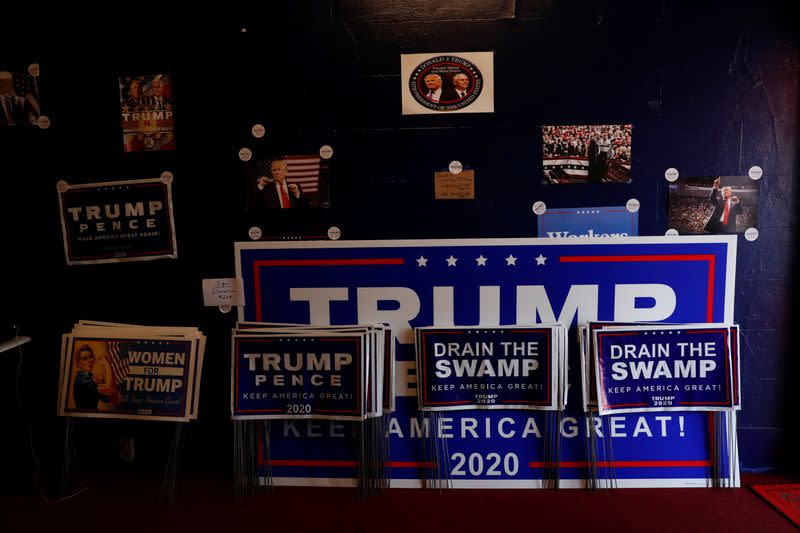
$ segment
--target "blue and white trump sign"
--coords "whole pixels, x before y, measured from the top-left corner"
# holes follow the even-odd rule
[[[564,323],[573,329],[577,323],[601,320],[637,322],[733,322],[736,236],[700,236],[673,238],[651,237],[593,240],[575,239],[509,239],[236,243],[237,276],[242,278],[247,306],[240,308],[240,320],[316,324],[390,323],[397,336],[395,372],[396,408],[388,423],[391,442],[389,463],[393,487],[420,487],[426,464],[423,452],[425,437],[434,435],[447,441],[453,487],[542,487],[547,436],[546,413],[520,410],[457,411],[440,414],[434,428],[418,409],[413,327],[497,326]],[[707,486],[722,455],[722,467],[739,483],[734,441],[724,437],[735,433],[735,414],[724,414],[730,431],[721,431],[720,443],[709,430],[709,414],[691,411],[637,413],[599,417],[589,426],[576,397],[561,419],[560,487],[584,487],[590,474],[587,449],[593,432],[600,451],[613,449],[613,457],[598,456],[599,477],[616,477],[618,487]],[[320,420],[275,420],[270,433],[272,475],[275,484],[298,485],[355,486],[358,462],[356,433],[351,422]],[[579,349],[571,347],[568,377],[573,397],[581,391]]]
[[[273,418],[362,420],[365,412],[362,396],[365,336],[357,334],[338,334],[332,332],[326,335],[259,335],[243,336],[234,334],[232,353],[232,419],[264,419]]]
[[[732,410],[735,406],[731,351],[730,326],[722,324],[708,327],[671,327],[659,328],[650,326],[602,329],[595,332],[598,404],[600,414],[651,411],[702,410]]]
[[[419,408],[423,411],[440,411],[474,409],[557,409],[559,405],[560,350],[559,326],[546,327],[473,328],[443,328],[437,327],[417,329],[417,373]]]

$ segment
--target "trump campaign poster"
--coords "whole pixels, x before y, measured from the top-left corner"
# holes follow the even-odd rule
[[[196,417],[198,353],[200,339],[145,338],[132,336],[116,336],[112,334],[104,337],[97,335],[65,335],[62,351],[59,415],[79,417],[140,419],[166,421],[187,421]]]
[[[420,379],[415,359],[414,328],[475,326],[499,329],[505,325],[563,324],[570,328],[569,371],[570,401],[557,427],[560,438],[560,478],[562,487],[586,487],[589,476],[588,438],[592,435],[614,456],[599,457],[599,477],[615,478],[617,487],[706,487],[714,475],[714,435],[709,429],[709,414],[691,411],[653,412],[596,417],[590,426],[581,407],[581,366],[575,340],[576,325],[599,320],[655,322],[732,322],[737,244],[734,236],[698,236],[589,239],[502,239],[236,243],[237,274],[243,281],[246,305],[240,308],[240,320],[316,324],[390,323],[396,335],[395,390],[396,409],[388,422],[392,487],[421,487],[425,468],[424,439],[431,434],[447,442],[453,487],[542,487],[545,467],[546,412],[519,410],[470,410],[441,413],[434,426],[421,414],[416,400]],[[357,445],[349,422],[318,420],[284,420],[273,422],[270,444],[273,481],[286,485],[355,486]],[[724,438],[718,453],[723,455],[723,467],[739,483],[735,439]],[[725,414],[725,423],[735,435],[735,414]]]
[[[177,248],[174,225],[171,179],[167,178],[146,179],[70,185],[63,181],[57,184],[66,261],[68,265],[139,261],[163,258],[177,258]]]

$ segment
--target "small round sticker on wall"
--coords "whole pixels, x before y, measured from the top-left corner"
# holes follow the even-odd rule
[[[541,215],[545,213],[546,211],[546,205],[543,201],[538,201],[533,204],[532,208],[533,212],[537,215]]]
[[[172,182],[174,178],[173,174],[169,171],[165,171],[161,173],[160,178],[163,183],[167,184],[172,183]]]
[[[258,240],[262,237],[262,231],[258,226],[254,226],[249,229],[249,230],[248,234],[251,240]]]
[[[328,229],[327,234],[329,239],[332,240],[338,240],[341,236],[341,231],[338,227],[334,226],[333,226]]]
[[[756,180],[760,179],[763,175],[763,171],[761,167],[759,166],[754,166],[749,169],[748,174],[748,175],[752,180]]]
[[[626,208],[629,212],[634,213],[638,211],[640,207],[640,203],[638,199],[632,198],[634,199],[629,199],[626,204]]]
[[[256,138],[260,138],[264,137],[265,133],[265,128],[263,125],[259,124],[254,124],[251,129],[252,135]]]
[[[670,168],[665,171],[665,176],[666,180],[670,182],[674,182],[678,179],[679,175],[678,169],[674,168]]]
[[[665,236],[672,237],[677,237],[679,234],[677,230],[671,228],[666,231]]]
[[[463,170],[463,166],[461,162],[456,160],[455,160],[451,162],[450,163],[448,168],[450,172],[450,173],[455,175],[460,174]]]
[[[324,145],[320,147],[319,152],[320,157],[324,159],[329,159],[332,157],[333,153],[333,148],[329,145]]]
[[[239,157],[241,161],[245,162],[249,161],[252,157],[252,151],[248,148],[244,147],[246,148],[241,148],[239,151]]]
[[[38,118],[36,122],[39,128],[43,129],[47,129],[49,128],[51,124],[51,120],[47,116],[43,115]]]
[[[745,239],[748,241],[755,241],[759,236],[759,231],[754,227],[749,227],[744,233]]]
[[[58,191],[62,193],[67,191],[69,188],[67,181],[61,180],[57,182],[56,187]]]

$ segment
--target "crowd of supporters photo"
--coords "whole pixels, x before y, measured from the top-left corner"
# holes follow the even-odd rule
[[[601,145],[610,145],[614,154],[613,159],[617,159],[623,162],[629,163],[631,156],[631,133],[632,125],[584,125],[562,126],[543,126],[543,149],[545,158],[568,157],[588,157],[589,143],[594,140]]]

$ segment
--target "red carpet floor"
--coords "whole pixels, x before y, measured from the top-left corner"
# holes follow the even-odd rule
[[[170,506],[157,504],[161,480],[145,478],[134,480],[127,476],[101,474],[95,477],[85,490],[73,498],[58,504],[46,504],[34,496],[1,498],[0,532],[69,530],[81,532],[217,531],[226,533],[304,531],[403,531],[408,532],[449,531],[651,531],[655,532],[718,531],[769,532],[798,531],[789,521],[747,487],[752,484],[788,483],[793,480],[776,476],[744,476],[741,489],[624,489],[591,493],[583,490],[542,491],[530,490],[457,490],[442,492],[398,489],[363,503],[358,501],[353,490],[337,489],[277,488],[274,492],[259,494],[240,504],[232,504],[232,491],[228,480],[211,476],[186,475],[181,478],[176,503]]]

